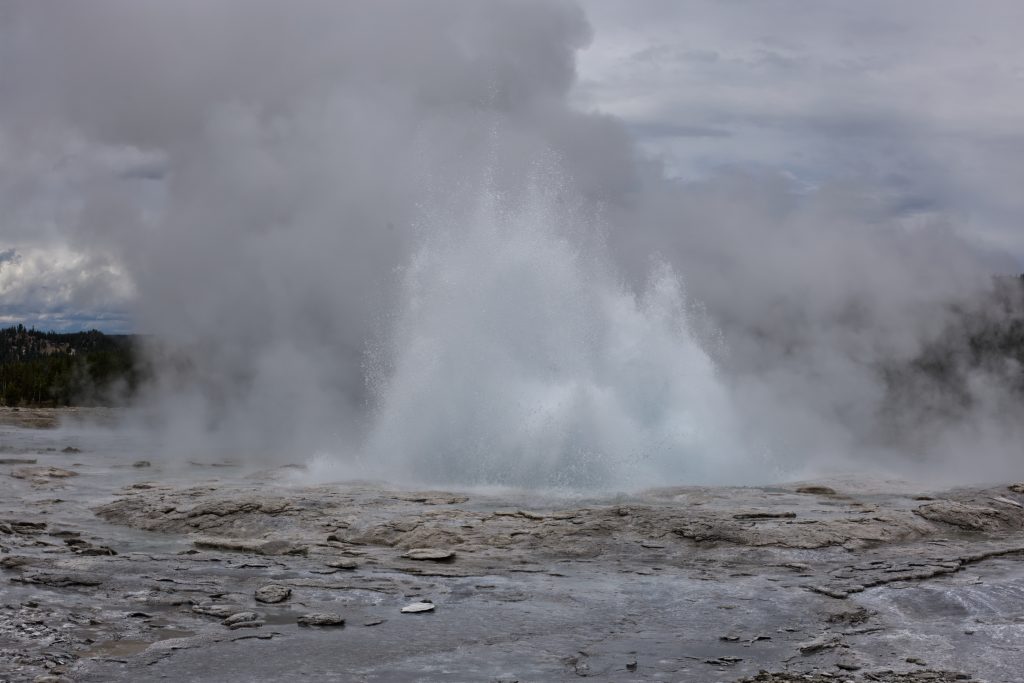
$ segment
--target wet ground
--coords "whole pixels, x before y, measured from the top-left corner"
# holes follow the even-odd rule
[[[757,681],[761,683],[844,681],[1021,681],[1024,657],[1024,485],[1002,484],[936,493],[907,483],[850,479],[759,488],[671,488],[627,496],[585,499],[451,491],[408,491],[373,483],[304,484],[300,468],[261,469],[227,462],[161,461],[130,435],[75,424],[58,428],[52,411],[0,412],[0,681],[572,681]],[[416,602],[424,612],[402,613]]]

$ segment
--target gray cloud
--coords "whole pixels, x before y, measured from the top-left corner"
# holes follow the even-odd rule
[[[17,264],[20,260],[20,256],[15,249],[7,249],[0,252],[0,268],[2,268],[4,264],[9,263]]]
[[[1024,115],[1019,85],[1024,62],[1013,27],[1024,18],[1020,4],[1009,0],[968,7],[958,2],[859,2],[854,5],[783,0],[765,5],[709,1],[628,3],[597,0],[586,5],[598,39],[581,56],[581,86],[575,95],[581,104],[619,115],[631,123],[727,127],[734,138],[662,145],[652,140],[644,148],[664,155],[672,173],[698,179],[725,167],[783,168],[813,186],[837,177],[857,176],[865,183],[896,166],[938,198],[948,198],[972,222],[975,235],[1024,259],[1024,242],[1007,209],[1020,216],[1020,196],[1007,182],[1020,174],[1018,149],[1024,137],[1013,121]]]

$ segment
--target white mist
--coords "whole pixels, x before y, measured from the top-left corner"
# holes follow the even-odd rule
[[[585,240],[565,238],[584,228],[555,191],[536,189],[510,210],[495,194],[486,192],[466,225],[442,224],[438,218],[422,229],[424,240],[405,273],[402,300],[384,357],[390,359],[375,384],[378,401],[371,430],[358,459],[373,474],[406,481],[562,489],[626,489],[656,485],[748,481],[764,477],[743,443],[731,401],[711,358],[694,337],[688,319],[688,304],[679,281],[667,266],[656,267],[644,292],[637,295],[627,290],[598,248],[580,246]]]

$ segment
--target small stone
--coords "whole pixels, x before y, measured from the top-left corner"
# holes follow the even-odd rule
[[[841,660],[836,663],[837,668],[847,671],[856,671],[861,669],[860,665],[848,660]]]
[[[365,627],[369,627],[376,626],[382,624],[387,620],[381,619],[374,620],[368,621],[363,624]]]
[[[144,460],[140,460],[133,463],[131,467],[138,468],[146,468],[151,467],[150,461]]]
[[[436,608],[433,603],[428,601],[422,601],[413,603],[401,608],[401,613],[423,613],[432,611]]]
[[[270,584],[258,588],[255,592],[255,600],[259,602],[271,604],[282,602],[290,597],[292,590],[287,587],[274,584]]]
[[[312,613],[299,616],[297,620],[298,625],[303,626],[343,626],[346,620],[338,614],[328,613]]]
[[[720,636],[719,640],[725,642],[737,642],[741,639],[738,635],[726,635]]]
[[[441,549],[427,548],[415,548],[408,551],[401,556],[407,559],[429,561],[446,561],[454,559],[455,555],[454,551]]]
[[[904,660],[908,663],[914,664],[920,666],[924,666],[927,664],[919,658],[915,657],[908,657]]]

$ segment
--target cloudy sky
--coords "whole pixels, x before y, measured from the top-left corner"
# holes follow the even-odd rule
[[[640,155],[661,162],[666,176],[689,184],[736,172],[777,173],[791,180],[793,190],[810,194],[827,185],[845,182],[867,187],[907,224],[938,220],[991,258],[994,271],[1019,269],[1024,255],[1024,194],[1018,190],[1024,175],[1024,52],[1018,42],[1024,4],[1011,0],[970,3],[947,1],[713,0],[591,0],[580,3],[592,32],[566,41],[576,53],[577,75],[567,94],[573,108],[615,116],[637,143]],[[20,321],[54,329],[96,326],[116,332],[138,328],[131,311],[138,292],[134,277],[89,216],[134,222],[139,239],[158,229],[170,169],[166,148],[181,141],[132,128],[139,121],[123,114],[127,104],[104,113],[97,103],[72,92],[106,85],[102,71],[133,77],[131,66],[102,60],[160,60],[145,76],[153,82],[138,92],[114,91],[112,97],[152,99],[145,117],[151,127],[171,126],[200,59],[220,59],[239,68],[224,52],[191,53],[146,35],[145,9],[118,8],[123,22],[120,51],[41,51],[60,35],[83,32],[96,41],[116,29],[58,2],[47,12],[26,11],[29,4],[14,2],[0,13],[0,323]],[[288,23],[283,40],[324,41],[324,28],[313,21]],[[219,26],[232,11],[245,15],[245,5],[220,5],[193,20]],[[287,65],[298,79],[318,68],[307,53]],[[259,12],[234,28],[274,35]],[[257,62],[264,79],[284,83],[289,76]],[[95,73],[75,63],[79,58],[99,60]],[[528,52],[530,35],[510,49]],[[82,31],[68,27],[77,20],[86,25]],[[198,78],[195,89],[210,85]]]
[[[856,2],[801,0],[656,1],[637,3],[599,0],[585,4],[596,38],[579,59],[580,80],[574,93],[578,105],[611,113],[624,119],[647,153],[664,159],[673,175],[694,179],[729,167],[780,169],[811,189],[830,179],[854,177],[883,182],[913,210],[954,212],[965,231],[993,248],[1024,256],[1024,198],[1017,189],[1024,175],[1024,50],[1020,48],[1019,27],[1024,24],[1024,5],[1012,0],[969,3],[925,0]]]

